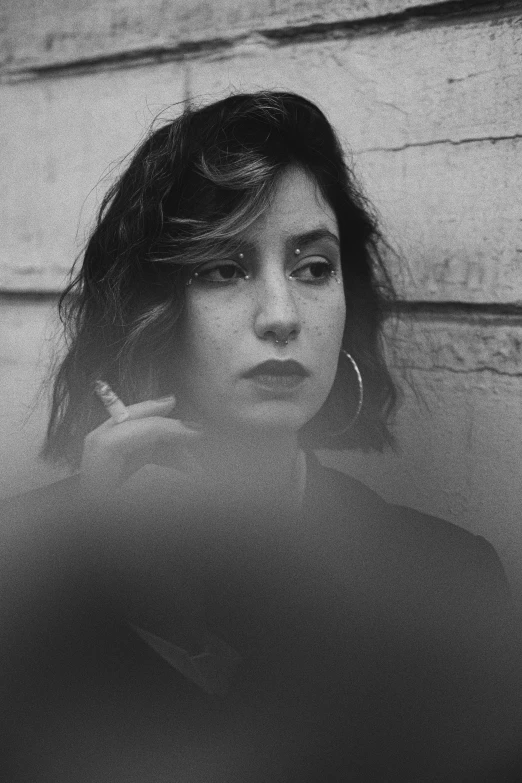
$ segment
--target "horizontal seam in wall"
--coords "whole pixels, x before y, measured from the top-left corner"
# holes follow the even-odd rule
[[[384,152],[401,152],[409,149],[435,146],[440,145],[450,145],[457,146],[467,144],[485,142],[489,142],[493,144],[502,141],[522,140],[522,133],[514,133],[516,134],[469,137],[458,139],[435,139],[423,142],[413,142],[398,146],[380,147],[367,148],[353,151],[353,155],[361,155]]]
[[[385,308],[386,317],[405,316],[419,320],[424,319],[429,320],[452,321],[475,323],[486,323],[490,325],[522,325],[522,304],[500,303],[476,303],[443,301],[439,302],[432,302],[424,300],[414,301],[406,301],[402,300],[387,304]]]
[[[0,287],[0,306],[2,301],[12,303],[17,301],[21,304],[28,303],[34,303],[57,302],[62,292],[50,291],[17,291],[10,289],[2,290]]]
[[[482,19],[490,21],[496,18],[504,18],[514,12],[517,16],[521,9],[520,0],[508,0],[493,2],[489,0],[450,0],[446,2],[417,6],[397,12],[350,20],[337,20],[329,22],[317,22],[304,25],[289,24],[285,26],[262,31],[266,36],[279,41],[289,38],[291,43],[301,40],[306,41],[332,34],[336,37],[338,33],[368,35],[397,32],[436,26],[461,25],[473,24]]]
[[[395,32],[402,28],[408,29],[412,23],[417,25],[464,24],[475,22],[480,16],[490,20],[492,16],[520,10],[520,1],[508,0],[495,2],[476,0],[448,0],[448,2],[419,6],[394,13],[361,19],[306,23],[302,25],[292,24],[261,29],[244,29],[219,37],[212,37],[181,41],[171,46],[160,45],[114,52],[53,63],[29,65],[25,64],[0,66],[0,81],[6,83],[37,79],[66,77],[107,70],[160,64],[171,61],[183,61],[220,53],[232,55],[236,46],[254,41],[267,46],[307,43],[319,40],[327,41],[342,36]]]
[[[488,366],[482,367],[474,366],[476,367],[461,368],[453,367],[448,364],[438,364],[434,363],[429,366],[422,366],[419,364],[408,364],[400,361],[395,364],[392,360],[391,365],[397,369],[430,373],[433,372],[442,372],[457,375],[491,374],[496,376],[514,378],[522,377],[522,371],[514,371],[500,370],[496,368]]]

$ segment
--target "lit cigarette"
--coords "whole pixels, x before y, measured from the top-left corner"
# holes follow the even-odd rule
[[[129,412],[127,408],[106,382],[99,380],[97,380],[94,385],[96,394],[115,423],[121,423],[129,418]]]

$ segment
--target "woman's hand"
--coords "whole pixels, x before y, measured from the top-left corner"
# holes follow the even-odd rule
[[[173,397],[144,401],[127,407],[128,419],[117,424],[113,416],[86,436],[80,470],[80,483],[83,496],[93,500],[103,500],[118,490],[123,483],[145,464],[167,465],[187,473],[195,469],[195,460],[190,458],[190,446],[202,437],[201,430],[167,416],[176,405]]]

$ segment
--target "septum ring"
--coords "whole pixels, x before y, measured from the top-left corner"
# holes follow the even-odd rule
[[[283,340],[279,340],[276,336],[275,340],[275,344],[279,346],[280,345],[287,347],[285,346],[287,346],[289,342],[288,338]]]

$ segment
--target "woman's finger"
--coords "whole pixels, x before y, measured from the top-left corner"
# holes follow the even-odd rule
[[[171,411],[175,407],[176,399],[174,395],[170,395],[159,399],[143,401],[135,404],[126,406],[126,410],[128,413],[128,419],[133,420],[151,416],[162,416]]]
[[[174,395],[154,400],[148,400],[126,406],[118,399],[118,407],[113,406],[111,407],[105,406],[109,417],[102,426],[105,430],[113,426],[121,424],[129,420],[134,420],[151,416],[166,416],[172,411],[176,403],[176,399]]]
[[[94,391],[98,398],[105,408],[110,417],[109,422],[113,424],[119,424],[131,418],[136,418],[161,413],[166,409],[167,411],[172,409],[176,402],[176,398],[173,394],[154,400],[149,400],[130,406],[126,406],[107,382],[101,379],[94,381]]]

